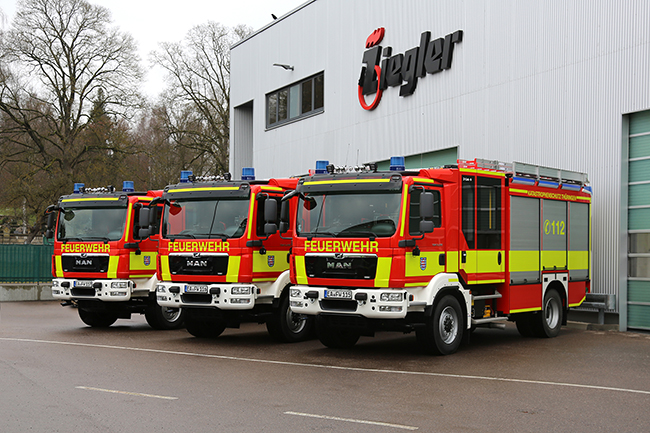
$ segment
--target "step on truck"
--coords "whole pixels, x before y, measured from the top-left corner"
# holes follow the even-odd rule
[[[75,306],[82,321],[92,327],[108,327],[118,319],[129,319],[133,313],[144,314],[149,325],[156,329],[176,329],[183,325],[183,312],[178,308],[161,307],[157,304],[155,294],[156,281],[157,236],[148,239],[140,237],[139,209],[150,204],[154,198],[161,195],[162,191],[134,192],[133,181],[124,181],[122,191],[116,191],[113,186],[98,188],[87,188],[81,183],[75,184],[73,194],[61,196],[56,205],[52,205],[45,211],[48,215],[46,237],[54,240],[54,252],[52,258],[52,293],[54,298],[63,301],[62,306]],[[159,218],[162,209],[156,213]]]
[[[284,193],[295,188],[298,179],[281,179],[255,180],[253,168],[244,168],[241,181],[233,181],[228,173],[224,179],[193,176],[190,171],[181,172],[180,184],[166,186],[161,197],[153,203],[165,203],[159,243],[157,301],[160,306],[172,308],[182,308],[186,313],[186,330],[195,337],[217,338],[227,327],[238,328],[242,322],[264,323],[272,337],[283,342],[294,342],[304,340],[309,336],[313,321],[301,314],[292,313],[289,307],[289,290],[290,285],[288,257],[291,245],[290,232],[282,238],[277,231],[280,203]]]
[[[555,337],[566,320],[568,308],[580,306],[590,288],[590,213],[591,191],[585,174],[518,163],[510,164],[484,160],[464,161],[442,168],[405,170],[402,157],[394,157],[389,171],[379,173],[374,166],[361,171],[351,171],[319,161],[315,175],[301,178],[294,192],[285,198],[299,197],[298,207],[292,217],[294,228],[291,261],[291,308],[293,312],[316,317],[316,334],[327,347],[351,347],[363,336],[371,336],[380,330],[415,332],[418,342],[428,353],[453,354],[476,327],[505,327],[505,321],[513,321],[522,336]]]

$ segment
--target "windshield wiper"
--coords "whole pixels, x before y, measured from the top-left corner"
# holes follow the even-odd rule
[[[309,239],[313,237],[337,237],[339,233],[328,232],[322,231],[324,232],[313,232],[301,234],[304,235]]]
[[[228,235],[224,233],[208,233],[210,234],[205,233],[203,234],[196,234],[195,237],[198,238],[203,238],[212,239],[212,237],[218,237],[224,240],[228,238]]]
[[[368,236],[370,240],[374,240],[375,239],[377,235],[371,231],[365,230],[351,230],[347,229],[342,231],[335,237],[347,237],[364,236]]]
[[[88,241],[99,240],[106,242],[112,241],[111,240],[111,239],[107,237],[97,236],[93,236],[89,237],[85,237],[80,240],[84,241]]]
[[[168,235],[168,238],[173,241],[176,238],[185,238],[196,239],[196,236],[193,234],[186,233],[184,234],[178,234]]]

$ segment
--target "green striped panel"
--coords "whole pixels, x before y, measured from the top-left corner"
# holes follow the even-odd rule
[[[645,111],[643,112],[635,113],[630,116],[630,124],[629,128],[630,130],[630,135],[632,135],[641,133],[650,132],[650,111]]]

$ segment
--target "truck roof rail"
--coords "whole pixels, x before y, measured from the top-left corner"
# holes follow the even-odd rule
[[[570,184],[583,186],[589,183],[587,174],[575,171],[553,168],[531,164],[517,162],[507,163],[495,160],[489,160],[477,158],[473,160],[458,160],[458,168],[476,169],[499,172],[510,173],[518,177],[540,180],[553,181],[562,184]]]

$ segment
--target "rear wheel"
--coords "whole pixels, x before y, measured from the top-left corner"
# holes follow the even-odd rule
[[[516,321],[515,321],[517,329],[521,336],[526,337],[531,337],[535,336],[534,331],[533,323],[534,317],[531,313],[522,313],[517,316]]]
[[[87,325],[92,327],[101,328],[105,328],[110,326],[118,319],[117,314],[112,313],[104,311],[89,310],[78,308],[78,313],[82,321]]]
[[[180,329],[183,325],[185,314],[183,309],[177,308],[163,307],[156,304],[148,307],[145,313],[145,317],[147,322],[152,328],[160,330]]]
[[[437,303],[434,308],[432,315],[426,319],[425,328],[416,331],[417,340],[425,347],[423,347],[426,352],[438,355],[448,355],[456,352],[461,344],[464,330],[464,321],[462,309],[457,299],[451,295],[444,295]]]
[[[267,329],[270,335],[275,339],[282,342],[292,343],[307,340],[310,336],[313,325],[313,319],[307,316],[297,314],[292,312],[289,306],[288,292],[281,297],[279,307],[273,316],[266,323]]]
[[[188,332],[192,335],[198,338],[216,338],[223,333],[226,327],[225,321],[219,320],[210,320],[198,317],[195,316],[197,315],[190,310],[186,312],[185,325]]]
[[[547,291],[544,299],[542,312],[534,316],[533,327],[535,336],[542,338],[551,338],[556,337],[559,333],[562,325],[563,317],[563,308],[562,301],[557,291],[553,289]]]
[[[321,343],[327,347],[332,348],[349,348],[354,346],[360,338],[360,333],[351,329],[345,328],[331,327],[327,325],[327,321],[320,316],[317,316],[315,321],[316,323],[316,330],[317,336]]]

